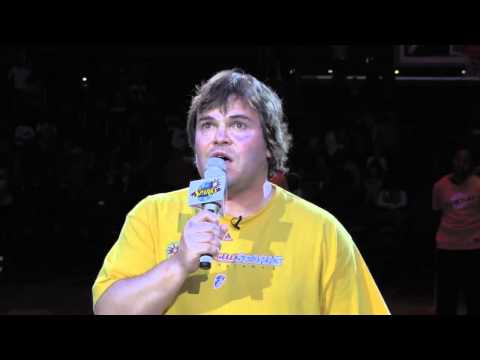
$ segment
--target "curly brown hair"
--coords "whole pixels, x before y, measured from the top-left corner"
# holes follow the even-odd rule
[[[288,130],[288,126],[285,119],[281,100],[274,90],[251,75],[240,69],[235,68],[218,72],[208,80],[197,87],[188,112],[187,125],[186,129],[190,146],[194,150],[196,122],[199,114],[217,108],[222,108],[225,112],[232,96],[245,102],[261,116],[261,124],[266,145],[272,156],[268,160],[268,177],[272,176],[279,171],[285,173],[289,170],[286,165],[288,158],[288,154],[292,141],[292,137]]]

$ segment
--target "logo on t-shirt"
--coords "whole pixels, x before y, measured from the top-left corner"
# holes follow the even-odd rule
[[[169,257],[173,255],[178,251],[179,245],[178,241],[174,242],[172,242],[168,244],[167,249],[167,257]]]
[[[226,279],[226,275],[224,274],[217,274],[214,279],[213,286],[216,289],[220,288],[225,283]]]
[[[274,267],[282,265],[284,260],[283,256],[273,256],[265,255],[247,254],[239,253],[237,254],[221,253],[214,259],[223,263],[228,263],[246,265],[253,265],[272,266]]]
[[[458,192],[452,195],[449,201],[449,206],[454,209],[458,210],[462,209],[466,207],[474,201],[476,197],[474,195],[470,195]]]
[[[284,261],[283,256],[279,256],[261,255],[254,254],[232,253],[234,254],[226,253],[220,253],[213,259],[221,263],[226,263],[242,265],[256,265],[277,267],[282,265]],[[168,258],[177,253],[179,248],[179,242],[175,241],[168,244],[166,251]],[[232,239],[224,239],[225,242]]]

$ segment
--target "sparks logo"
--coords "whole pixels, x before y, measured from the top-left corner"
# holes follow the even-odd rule
[[[216,193],[220,191],[220,182],[217,180],[219,179],[215,179],[211,181],[206,183],[201,187],[195,191],[191,193],[191,197],[196,198],[201,198],[211,196]]]
[[[214,279],[214,283],[213,285],[215,289],[217,289],[221,287],[225,283],[226,279],[226,275],[224,274],[217,274]]]

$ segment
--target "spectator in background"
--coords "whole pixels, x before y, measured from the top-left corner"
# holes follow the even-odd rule
[[[37,104],[40,99],[42,91],[42,87],[40,81],[35,81],[34,76],[32,63],[28,57],[26,49],[22,49],[17,56],[15,64],[10,67],[7,76],[13,91],[13,110],[15,111],[22,108],[27,105]]]
[[[326,152],[329,158],[334,158],[339,155],[341,154],[344,149],[344,144],[340,143],[338,141],[336,132],[334,130],[330,130],[326,132],[324,139]]]
[[[173,126],[171,129],[171,149],[169,152],[169,157],[163,168],[163,178],[165,189],[165,191],[172,191],[172,190],[187,186],[192,179],[199,178],[192,165],[194,161],[188,146],[187,134],[185,130],[181,128]]]
[[[349,158],[345,162],[344,167],[344,171],[347,176],[349,180],[348,179],[349,188],[347,189],[350,195],[351,204],[355,202],[355,205],[360,205],[363,201],[359,199],[363,195],[362,182],[362,178],[360,169],[358,165],[354,160]]]
[[[326,152],[325,155],[326,164],[331,170],[332,181],[332,185],[335,185],[335,180],[342,176],[343,176],[344,168],[347,154],[346,153],[345,145],[339,142],[339,139],[337,135],[337,131],[333,130],[330,130],[325,133],[324,139],[324,143]]]
[[[299,148],[300,154],[297,159],[298,165],[300,166],[298,174],[302,180],[302,194],[305,199],[328,209],[329,207],[329,195],[327,189],[329,188],[331,176],[331,170],[327,163],[325,148],[321,143],[321,138],[316,134],[309,134],[309,136],[306,140],[306,146]]]
[[[38,164],[40,181],[42,186],[51,187],[55,181],[56,173],[56,168],[57,132],[57,127],[49,118],[50,114],[43,114],[43,115],[36,126],[35,130],[36,136],[36,143],[38,151]]]
[[[377,130],[375,142],[381,145],[381,147],[387,155],[389,157],[392,159],[396,159],[398,155],[400,143],[400,131],[396,115],[393,111],[388,111],[380,117],[380,120],[377,126]]]
[[[290,172],[288,173],[287,174],[287,182],[289,187],[289,191],[300,197],[304,197],[303,181],[301,176],[298,173],[294,172]]]
[[[129,105],[135,109],[139,109],[146,105],[149,101],[149,92],[145,77],[146,77],[146,67],[142,64],[133,64],[132,66],[130,78],[128,82],[128,94],[127,96]]]
[[[309,136],[306,140],[306,146],[302,146],[299,150],[301,154],[298,158],[298,162],[302,162],[300,164],[305,171],[305,177],[307,181],[315,180],[319,174],[317,167],[317,159],[322,153],[322,147],[320,143],[320,137],[316,134],[309,134]]]
[[[16,223],[18,216],[15,211],[16,207],[15,195],[9,185],[9,172],[7,166],[2,165],[0,168],[0,224],[2,224],[0,231],[0,256],[4,257],[0,264],[3,268],[0,275],[8,281],[11,279],[10,275],[14,270],[14,257],[16,252],[14,240],[14,233],[16,230]]]
[[[369,155],[366,162],[367,169],[371,164],[375,163],[379,165],[384,173],[387,173],[389,169],[388,167],[388,163],[387,158],[383,151],[382,145],[380,143],[376,142],[373,145],[373,154]]]
[[[378,195],[383,185],[384,172],[381,165],[377,162],[372,162],[366,169],[366,174],[364,182],[365,192],[365,202],[366,206],[371,208],[375,208],[377,204]]]
[[[32,113],[24,111],[17,113],[17,124],[14,130],[14,154],[13,183],[22,191],[29,191],[33,187],[36,174],[36,164],[37,150],[35,140],[36,134],[34,129],[35,125],[35,121]]]
[[[351,143],[350,154],[351,158],[357,162],[357,164],[362,164],[367,156],[369,144],[368,139],[368,135],[365,127],[363,123],[362,117],[358,116],[354,116],[353,125],[351,128],[351,136],[350,145]]]
[[[407,193],[400,185],[397,177],[389,176],[386,180],[384,185],[378,195],[377,202],[377,206],[384,211],[384,225],[391,227],[395,232],[399,233],[403,232],[405,223],[406,212],[405,211],[408,204],[408,198]]]
[[[375,143],[378,136],[378,128],[377,121],[374,115],[371,111],[366,110],[363,114],[362,117],[365,134],[367,135],[367,151],[372,151],[373,147],[374,142]]]
[[[464,292],[467,314],[480,314],[480,289],[478,285],[480,273],[480,178],[473,174],[474,162],[471,151],[468,146],[461,145],[456,149],[453,161],[453,173],[447,174],[435,183],[433,187],[432,202],[433,211],[440,211],[440,222],[436,236],[436,312],[441,315],[457,313],[460,292]]]
[[[13,208],[15,198],[13,193],[9,186],[9,174],[8,170],[6,166],[0,166],[0,205],[1,213],[0,217],[1,219],[2,229],[0,233],[2,234],[1,243],[2,247],[5,243],[6,245],[7,240],[11,234],[9,230],[11,230],[9,226],[13,218],[11,217],[12,213],[11,209]]]
[[[30,63],[28,62],[26,50],[22,49],[17,55],[17,58],[14,65],[10,68],[8,74],[8,79],[12,82],[14,90],[23,91],[28,91],[30,87],[29,81],[32,75],[32,68]]]
[[[57,128],[55,124],[49,120],[49,114],[44,114],[37,124],[35,131],[37,135],[37,142],[41,151],[47,152],[51,152],[55,150],[56,141],[57,135]]]

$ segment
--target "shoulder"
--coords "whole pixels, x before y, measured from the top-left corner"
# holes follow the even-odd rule
[[[130,216],[141,216],[147,213],[154,212],[165,211],[168,209],[172,210],[176,209],[179,210],[188,205],[188,188],[182,189],[166,193],[160,193],[149,195],[144,198],[138,202],[128,214]]]
[[[332,266],[336,263],[348,262],[355,258],[356,247],[355,243],[351,235],[341,222],[330,212],[320,207],[285,190],[280,190],[279,195],[283,198],[286,203],[286,212],[290,222],[299,226],[307,236],[304,241],[303,245],[308,246],[307,243],[316,244],[320,250],[320,254],[325,261],[327,267]]]
[[[480,175],[477,174],[473,174],[472,177],[472,181],[476,184],[480,184]]]
[[[188,188],[181,189],[165,193],[160,193],[154,194],[147,196],[144,200],[152,204],[158,205],[162,205],[166,204],[169,205],[174,204],[185,203],[188,199]]]
[[[343,235],[349,237],[348,233],[340,222],[332,213],[282,188],[276,187],[278,193],[277,195],[281,201],[285,204],[287,215],[292,218],[293,222],[302,222],[306,225],[311,225],[338,232]]]
[[[469,182],[470,187],[472,187],[476,189],[479,189],[480,187],[480,176],[473,174],[470,179],[470,184]]]
[[[450,173],[442,177],[434,183],[434,189],[441,187],[444,187],[450,185],[450,177],[453,175]]]

